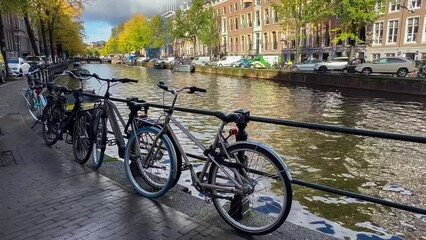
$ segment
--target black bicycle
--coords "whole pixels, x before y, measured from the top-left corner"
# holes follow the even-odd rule
[[[65,142],[72,144],[73,153],[74,157],[77,162],[86,162],[90,156],[93,142],[92,129],[92,116],[89,110],[93,108],[91,103],[89,107],[83,106],[82,101],[83,85],[82,81],[89,79],[86,77],[77,76],[71,71],[64,71],[63,75],[68,75],[76,79],[80,80],[80,87],[71,91],[67,87],[61,86],[54,86],[54,95],[49,99],[48,103],[44,109],[42,119],[42,133],[45,143],[50,146],[54,145],[59,140],[63,140],[63,134],[66,133],[66,137]],[[72,105],[67,105],[65,95],[71,94],[76,102]],[[68,136],[71,136],[72,140],[68,142]]]

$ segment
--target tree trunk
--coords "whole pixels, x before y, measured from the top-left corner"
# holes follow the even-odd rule
[[[0,9],[0,50],[3,57],[3,58],[5,65],[6,77],[9,77],[9,70],[7,66],[7,58],[5,42],[4,29],[4,27],[2,19],[2,13]]]
[[[350,44],[350,49],[348,58],[350,62],[354,57],[355,51],[355,42],[354,44]]]
[[[47,45],[46,32],[45,25],[45,21],[40,17],[39,16],[40,25],[40,29],[42,37],[43,45],[43,51],[46,56],[51,56],[51,53],[50,55],[48,49]]]
[[[23,8],[22,10],[24,15],[24,19],[26,27],[28,34],[33,50],[35,56],[40,56],[39,51],[36,44],[34,32],[33,32],[29,21],[28,12]]]
[[[49,30],[49,36],[50,50],[51,56],[53,63],[56,63],[57,62],[55,57],[55,53],[54,48],[55,50],[53,35],[53,27],[49,27],[48,32]]]

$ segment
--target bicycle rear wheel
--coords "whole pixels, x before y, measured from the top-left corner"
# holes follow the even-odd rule
[[[48,146],[50,146],[56,143],[58,139],[61,132],[61,122],[65,115],[64,110],[61,105],[61,104],[56,101],[52,101],[47,104],[43,111],[42,120],[42,132],[43,138],[45,142]]]
[[[148,198],[158,198],[164,195],[172,186],[177,174],[177,167],[176,152],[170,139],[165,135],[161,136],[155,144],[155,137],[162,131],[160,129],[153,127],[142,127],[132,134],[126,146],[124,161],[125,172],[133,188],[141,195]],[[151,158],[147,160],[147,155],[152,147],[153,149],[153,153]]]
[[[93,133],[94,138],[93,141],[92,158],[93,168],[98,169],[100,168],[102,164],[104,159],[107,139],[107,118],[102,116],[103,111],[99,111],[96,115],[93,125],[94,132]]]
[[[72,141],[72,147],[74,158],[78,163],[83,164],[87,162],[89,158],[92,151],[93,143],[92,119],[91,114],[87,111],[82,111],[78,113],[74,126]]]
[[[215,207],[223,219],[234,228],[244,233],[257,235],[270,233],[280,227],[287,217],[291,208],[292,198],[292,192],[289,177],[286,173],[286,168],[281,159],[270,149],[262,145],[255,143],[237,143],[228,147],[227,150],[232,159],[226,159],[227,162],[232,162],[237,163],[236,158],[245,161],[244,168],[239,170],[240,176],[243,180],[244,187],[249,190],[243,194],[237,194],[230,191],[220,190],[212,190],[212,199]],[[209,174],[209,183],[235,189],[235,185],[225,173],[225,172],[234,177],[234,172],[229,168],[222,165],[223,170],[214,164],[211,167]]]

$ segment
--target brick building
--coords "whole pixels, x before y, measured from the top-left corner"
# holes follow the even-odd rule
[[[15,16],[9,15],[4,15],[3,18],[4,31],[6,52],[8,58],[24,57],[27,55],[32,55],[33,53],[30,42],[25,25],[23,18]]]

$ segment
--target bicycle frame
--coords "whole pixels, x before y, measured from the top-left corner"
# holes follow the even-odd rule
[[[116,143],[118,147],[119,153],[119,157],[122,158],[124,157],[125,146],[126,147],[124,138],[120,128],[120,124],[125,128],[126,128],[126,124],[119,111],[115,104],[111,102],[108,98],[105,98],[100,108],[102,109],[103,113],[106,113],[106,116],[109,121],[113,131],[112,132],[114,135]]]
[[[170,126],[170,122],[174,123],[186,136],[190,138],[192,142],[196,144],[204,153],[208,149],[194,136],[182,125],[174,118],[173,119],[172,114],[173,110],[170,110],[166,116],[164,126],[165,126],[160,133],[155,137],[153,146],[158,142],[161,137],[165,134],[173,141],[176,143],[177,150],[180,152],[184,159],[186,165],[189,169],[191,173],[191,177],[192,181],[196,183],[195,186],[200,192],[203,189],[198,189],[197,186],[208,189],[218,189],[223,191],[227,191],[239,194],[243,194],[243,190],[239,190],[243,188],[242,180],[246,179],[247,174],[243,168],[242,173],[237,171],[235,168],[228,168],[233,172],[236,177],[233,176],[224,169],[223,165],[218,162],[211,153],[206,154],[207,159],[199,176],[198,177],[193,168],[187,155],[183,149],[176,135]],[[236,188],[222,186],[205,183],[200,180],[207,176],[207,172],[211,164],[216,164],[229,178],[236,186]],[[222,122],[219,128],[213,143],[209,149],[216,149],[220,147],[223,149],[226,154],[227,158],[229,155],[225,149],[225,144],[221,137],[221,133],[226,123]],[[153,150],[155,148],[151,148],[146,158],[147,159],[154,155]],[[138,145],[140,141],[136,138]]]

